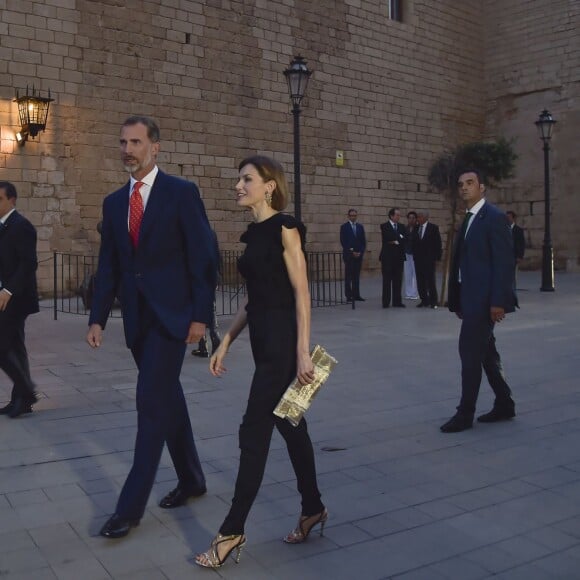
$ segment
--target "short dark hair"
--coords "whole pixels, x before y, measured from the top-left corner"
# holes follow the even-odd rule
[[[414,215],[416,219],[418,217],[416,212],[412,210],[407,213],[407,218],[408,218],[412,215]]]
[[[358,211],[354,208],[350,208],[347,213],[347,215],[351,215],[349,214],[353,212],[356,213],[358,216]]]
[[[388,215],[389,218],[392,218],[394,215],[396,211],[400,211],[399,208],[395,207],[391,209],[390,208]]]
[[[518,217],[517,216],[515,212],[511,210],[507,210],[509,211],[506,211],[506,215],[511,215],[514,220]]]
[[[127,118],[122,126],[131,126],[139,124],[143,124],[147,129],[147,135],[151,142],[156,143],[160,141],[160,132],[159,127],[155,121],[151,118],[146,116],[140,115],[135,115]]]
[[[0,189],[1,189],[5,190],[7,199],[16,199],[17,197],[17,191],[15,187],[11,182],[5,181],[0,181]]]
[[[474,167],[466,167],[460,169],[457,174],[457,182],[460,176],[467,173],[472,173],[476,175],[479,184],[486,184],[486,180],[484,175],[482,171]]]

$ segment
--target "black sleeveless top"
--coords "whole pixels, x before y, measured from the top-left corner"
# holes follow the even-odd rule
[[[305,230],[303,225],[290,215],[281,213],[277,213],[263,222],[255,222],[250,224],[239,240],[247,245],[244,252],[238,260],[238,270],[246,281],[248,297],[247,313],[257,313],[273,309],[294,310],[295,306],[294,290],[290,282],[283,256],[284,249],[282,241],[282,226],[289,228],[298,228],[301,239],[302,250],[304,251]]]

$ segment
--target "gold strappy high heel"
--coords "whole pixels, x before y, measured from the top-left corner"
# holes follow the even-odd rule
[[[312,516],[302,516],[299,518],[298,527],[291,532],[284,538],[284,542],[292,544],[296,544],[305,542],[313,528],[320,523],[320,536],[323,536],[324,527],[328,519],[328,512],[325,507],[323,511]]]
[[[236,563],[239,563],[241,552],[246,543],[246,539],[245,535],[229,535],[225,536],[218,534],[212,541],[209,551],[197,555],[194,562],[201,567],[216,569],[222,567],[231,553],[235,550],[237,551],[236,555],[234,559]],[[221,559],[218,551],[220,544],[232,541],[238,539],[238,542],[229,549]]]

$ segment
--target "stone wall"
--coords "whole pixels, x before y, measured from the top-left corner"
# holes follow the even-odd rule
[[[551,224],[556,268],[580,269],[580,209],[576,188],[580,174],[579,164],[580,102],[580,3],[576,0],[491,0],[486,11],[485,74],[487,93],[486,131],[489,136],[503,135],[513,139],[519,158],[515,177],[497,192],[498,201],[505,207],[514,209],[519,217],[518,222],[525,228],[528,247],[525,267],[536,268],[540,265],[545,219],[543,146],[534,124],[543,108],[548,109],[557,120],[551,145]]]
[[[431,163],[445,148],[480,137],[485,125],[484,28],[473,24],[483,21],[481,1],[405,1],[403,23],[390,21],[385,0],[207,0],[203,2],[180,0],[147,1],[141,0],[0,0],[0,174],[16,183],[20,193],[19,207],[39,229],[40,281],[43,291],[51,289],[51,251],[95,253],[99,242],[95,228],[104,196],[124,182],[117,146],[120,123],[130,114],[141,113],[156,117],[162,129],[161,168],[198,182],[223,249],[234,249],[249,217],[236,208],[233,192],[239,159],[256,152],[273,155],[285,165],[291,182],[293,174],[292,116],[283,72],[294,55],[302,54],[314,71],[301,115],[303,218],[309,229],[310,249],[339,249],[338,230],[349,207],[355,206],[370,238],[366,268],[378,268],[379,226],[392,205],[407,209],[428,208],[434,222],[444,226],[449,218],[444,201],[428,189],[426,176]],[[54,97],[47,130],[21,148],[16,145],[13,134],[19,127],[14,92],[33,84],[44,90],[51,89]],[[344,167],[335,166],[336,150],[344,151]]]

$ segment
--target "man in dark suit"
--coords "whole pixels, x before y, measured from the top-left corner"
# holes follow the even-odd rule
[[[136,392],[138,423],[133,465],[121,492],[115,512],[102,528],[101,535],[110,538],[122,537],[139,524],[152,488],[163,448],[167,444],[178,478],[178,486],[159,503],[162,508],[172,508],[206,492],[205,480],[196,449],[183,391],[179,379],[187,343],[198,342],[203,335],[211,313],[216,279],[216,259],[211,231],[197,187],[192,183],[168,175],[157,169],[156,160],[159,149],[159,128],[151,118],[138,116],[127,119],[121,129],[120,147],[123,164],[130,175],[130,182],[104,199],[101,245],[87,340],[95,348],[101,345],[103,332],[114,297],[118,295],[122,308],[126,342],[132,353],[139,371]]]
[[[348,212],[348,221],[341,226],[340,231],[340,241],[343,251],[343,260],[345,264],[345,294],[348,301],[356,300],[359,301],[364,301],[360,294],[360,275],[364,254],[366,247],[366,239],[364,227],[356,222],[358,215],[356,209],[351,208]]]
[[[511,229],[513,242],[515,263],[514,270],[514,285],[517,276],[517,272],[519,264],[523,260],[525,252],[525,241],[524,230],[516,224],[517,215],[511,210],[506,212],[506,216]]]
[[[484,197],[485,187],[480,173],[474,169],[467,169],[458,178],[459,192],[468,210],[462,227],[456,238],[449,280],[448,306],[462,321],[459,339],[459,350],[462,368],[462,390],[461,399],[455,415],[441,427],[441,431],[447,433],[462,431],[472,426],[483,370],[496,396],[492,411],[478,417],[478,422],[489,423],[510,419],[515,416],[515,405],[503,372],[500,357],[495,345],[494,326],[505,318],[506,313],[514,312],[517,303],[513,287],[513,243],[506,217],[499,209],[487,202]]]
[[[0,180],[0,366],[13,383],[10,402],[0,409],[0,414],[15,418],[32,411],[32,406],[37,400],[34,384],[31,379],[28,356],[25,344],[25,323],[27,316],[39,311],[36,278],[37,260],[36,247],[37,237],[35,228],[29,221],[16,211],[17,190],[12,183]]]
[[[381,225],[382,246],[379,258],[381,262],[381,266],[383,282],[382,291],[382,307],[387,309],[390,305],[392,296],[392,306],[404,308],[405,306],[402,302],[401,288],[405,258],[405,252],[406,232],[404,227],[399,224],[400,218],[400,210],[397,208],[393,208],[388,212],[389,220]]]
[[[441,260],[442,252],[442,245],[439,227],[429,221],[429,213],[426,211],[420,211],[417,218],[419,226],[417,230],[413,251],[416,273],[418,290],[421,301],[416,307],[426,307],[437,308],[438,300],[438,295],[436,285],[436,262]]]

